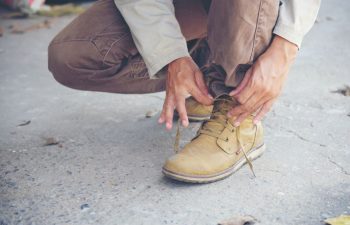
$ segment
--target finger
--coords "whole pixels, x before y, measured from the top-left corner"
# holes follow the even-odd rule
[[[158,123],[162,124],[163,123],[165,122],[165,107],[167,103],[168,99],[168,97],[167,95],[164,101],[161,113],[159,119],[158,118]]]
[[[173,122],[174,105],[174,101],[171,99],[169,99],[169,102],[168,100],[165,106],[165,116],[166,128],[169,130],[171,130]]]
[[[205,83],[203,75],[201,71],[199,70],[195,73],[195,77],[196,83],[199,88],[203,94],[208,95],[212,98],[209,94],[209,92],[206,84]]]
[[[165,111],[163,108],[162,111],[158,120],[159,121],[157,122],[161,124],[165,122]]]
[[[243,79],[239,85],[233,91],[229,93],[230,96],[234,96],[240,93],[247,85],[250,79],[252,71],[251,67],[245,74],[244,78]]]
[[[239,115],[235,120],[234,125],[233,123],[234,127],[236,127],[240,126],[241,122],[247,118],[250,114],[251,113],[243,113]]]
[[[181,97],[176,99],[176,108],[180,118],[181,122],[184,127],[187,127],[189,124],[187,113],[185,105],[185,97]]]
[[[232,108],[232,110],[231,108],[227,114],[228,117],[232,117],[237,116],[243,113],[244,112],[245,112],[244,106],[240,105],[235,107]]]
[[[232,108],[229,112],[228,115],[230,117],[237,116],[240,114],[244,112],[249,112],[252,114],[255,112],[268,100],[266,96],[260,96],[255,92],[244,104],[237,107]]]
[[[261,108],[258,112],[256,116],[254,118],[253,123],[256,124],[260,121],[261,121],[261,120],[266,114],[267,113],[269,112],[275,100],[276,99],[272,99],[272,100],[266,102]]]
[[[202,93],[198,87],[194,85],[192,89],[190,90],[190,94],[199,102],[205,105],[212,105],[213,101],[213,99],[209,97],[209,96]]]
[[[243,113],[246,113],[253,112],[255,108],[255,104],[257,100],[256,99],[257,97],[254,92],[249,98],[247,101],[242,104],[235,107],[234,107],[229,111],[228,116],[231,117],[237,116]]]

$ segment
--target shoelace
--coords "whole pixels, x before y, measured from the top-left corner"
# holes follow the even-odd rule
[[[247,155],[247,152],[250,152],[253,148],[255,144],[257,133],[257,126],[255,123],[254,127],[255,129],[253,142],[248,151],[245,150],[245,148],[240,139],[240,127],[234,127],[231,125],[234,128],[228,127],[228,120],[226,116],[222,116],[229,110],[228,106],[224,106],[226,107],[220,109],[222,110],[211,113],[213,114],[212,118],[217,118],[215,119],[209,119],[204,122],[201,126],[200,130],[198,131],[197,136],[201,134],[205,134],[222,140],[224,141],[228,141],[228,139],[222,139],[219,132],[211,130],[211,129],[206,126],[205,125],[205,124],[210,122],[214,123],[218,123],[224,127],[224,129],[227,128],[231,129],[232,132],[236,133],[236,137],[240,148],[239,150],[243,150],[242,151],[251,171],[253,174],[255,178],[256,176],[253,167],[253,165],[251,161]],[[179,145],[181,137],[181,133],[180,129],[181,125],[180,120],[178,120],[177,127],[176,135],[175,139],[174,148],[175,153],[179,153]],[[215,99],[214,102],[217,101],[225,101],[230,102],[230,100],[224,99]]]

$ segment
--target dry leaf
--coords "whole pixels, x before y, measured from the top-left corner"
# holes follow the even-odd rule
[[[350,96],[350,86],[346,85],[345,84],[344,88],[340,88],[334,91],[331,92],[336,93],[337,93],[341,94],[345,96]]]
[[[85,11],[85,8],[69,3],[70,4],[59,5],[50,7],[47,9],[40,9],[37,13],[38,15],[50,17],[57,17],[74,14],[80,14]]]
[[[324,221],[326,224],[333,225],[350,225],[350,215],[342,215],[340,216],[335,218],[331,218],[327,219]]]
[[[52,19],[45,19],[45,20],[39,23],[37,23],[33,25],[26,27],[22,27],[15,23],[9,26],[10,30],[11,28],[11,33],[18,34],[22,34],[26,32],[32,31],[44,28],[51,28],[53,21]]]
[[[30,15],[28,13],[22,12],[10,12],[12,13],[7,13],[1,16],[2,19],[21,19],[26,18]]]
[[[256,221],[257,223],[257,219],[251,216],[247,215],[245,216],[239,216],[233,217],[227,220],[223,221],[217,224],[220,225],[250,225],[255,224]]]
[[[2,37],[4,33],[4,30],[1,26],[0,28],[0,37]]]

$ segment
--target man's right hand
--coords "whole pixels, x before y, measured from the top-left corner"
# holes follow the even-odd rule
[[[200,103],[207,105],[211,105],[213,102],[213,98],[209,95],[207,87],[205,84],[202,73],[196,64],[191,57],[182,57],[171,62],[168,66],[168,71],[166,85],[166,97],[163,106],[162,112],[158,121],[160,123],[166,123],[166,127],[169,131],[172,127],[173,123],[173,113],[176,106],[181,122],[184,127],[187,127],[189,123],[186,110],[185,104],[185,100],[190,94]]]

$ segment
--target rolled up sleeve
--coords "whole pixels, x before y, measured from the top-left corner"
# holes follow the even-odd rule
[[[116,5],[123,16],[131,31],[132,37],[139,52],[143,58],[148,69],[149,75],[152,77],[160,70],[172,61],[180,57],[189,56],[185,38],[183,36],[179,24],[175,17],[174,6],[172,0],[115,0]]]
[[[281,0],[278,19],[275,27],[273,33],[282,37],[291,42],[295,44],[300,48],[303,39],[306,34],[312,27],[316,20],[319,9],[322,0]]]

